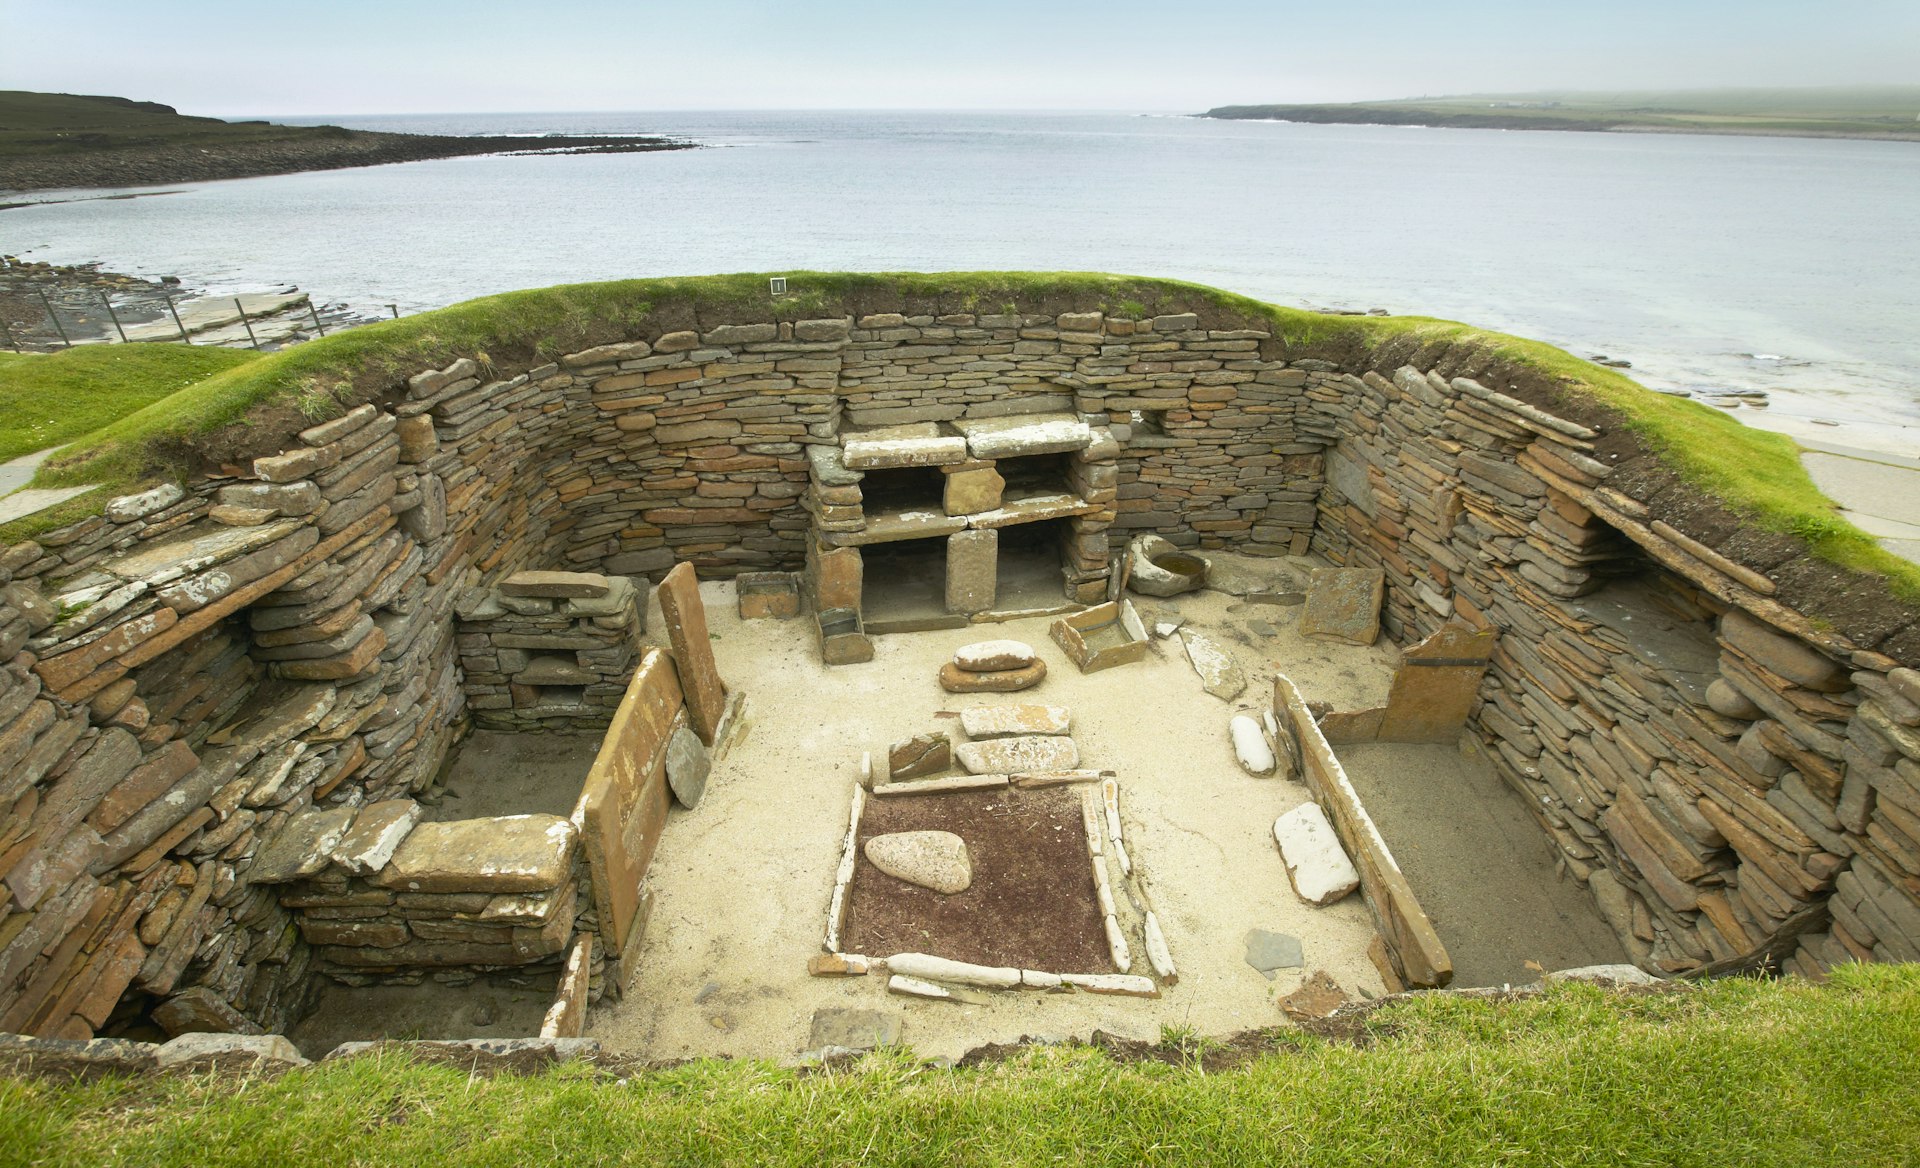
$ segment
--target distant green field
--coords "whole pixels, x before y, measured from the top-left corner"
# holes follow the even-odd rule
[[[1632,91],[1549,91],[1521,94],[1473,94],[1341,104],[1252,105],[1216,107],[1203,116],[1226,119],[1268,119],[1337,124],[1410,124],[1476,128],[1681,132],[1698,133],[1920,139],[1920,85],[1837,88]]]
[[[0,90],[0,158],[44,157],[137,146],[185,146],[325,139],[346,134],[337,127],[290,127],[258,122],[233,123],[214,118],[180,115],[170,106],[122,98]]]

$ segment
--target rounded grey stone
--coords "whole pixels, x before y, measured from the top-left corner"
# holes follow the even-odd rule
[[[683,726],[676,729],[669,739],[666,755],[666,767],[669,786],[677,802],[689,809],[694,808],[702,797],[711,765],[711,757],[708,749],[689,728]]]

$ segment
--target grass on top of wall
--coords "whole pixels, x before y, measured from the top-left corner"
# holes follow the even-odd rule
[[[1117,1062],[1085,1045],[1037,1048],[982,1069],[941,1070],[896,1049],[809,1073],[761,1062],[704,1061],[619,1076],[584,1065],[489,1079],[384,1053],[257,1079],[201,1074],[75,1084],[0,1077],[0,1163],[60,1166],[386,1165],[672,1164],[703,1165],[1189,1165],[1698,1165],[1702,1166],[1909,1165],[1920,1143],[1920,966],[1841,966],[1826,985],[1734,979],[1649,993],[1560,985],[1539,997],[1504,1002],[1437,993],[1389,1004],[1368,1016],[1363,1047],[1278,1030],[1268,1051],[1234,1066],[1208,1065],[1206,1039],[1163,1030],[1164,1061]]]
[[[18,541],[98,512],[107,498],[163,478],[189,474],[193,441],[241,421],[262,405],[293,405],[316,422],[425,368],[466,356],[515,355],[545,360],[593,344],[684,328],[755,319],[795,320],[917,306],[924,311],[981,313],[1102,309],[1113,315],[1142,316],[1210,307],[1273,327],[1291,357],[1376,348],[1394,339],[1484,347],[1491,356],[1531,368],[1557,380],[1565,391],[1606,404],[1688,482],[1765,528],[1802,537],[1816,555],[1838,566],[1887,578],[1897,595],[1920,602],[1920,567],[1892,555],[1840,516],[1801,466],[1791,438],[1747,427],[1699,403],[1651,392],[1618,372],[1586,362],[1550,345],[1431,318],[1334,316],[1286,308],[1210,287],[1180,281],[1076,272],[824,273],[788,271],[789,295],[770,298],[766,274],[751,273],[566,285],[502,294],[331,334],[207,378],[92,430],[41,468],[35,486],[103,485],[103,489],[1,528],[0,542]],[[76,435],[97,422],[79,419],[68,429]]]

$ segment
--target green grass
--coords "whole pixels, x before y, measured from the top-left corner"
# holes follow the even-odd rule
[[[793,295],[770,301],[764,273],[567,285],[498,295],[330,335],[215,375],[95,430],[43,466],[36,486],[102,483],[109,487],[0,529],[0,541],[26,539],[98,510],[108,495],[193,471],[193,444],[267,406],[296,405],[310,416],[395,389],[413,372],[469,354],[541,359],[638,333],[748,319],[789,319],[912,308],[930,312],[994,312],[1045,305],[1145,315],[1211,307],[1274,330],[1292,357],[1372,351],[1392,342],[1414,342],[1429,351],[1472,349],[1498,367],[1534,371],[1555,379],[1564,392],[1608,406],[1692,486],[1715,495],[1753,524],[1804,538],[1814,554],[1840,567],[1884,577],[1903,598],[1920,601],[1920,567],[1892,555],[1841,517],[1800,465],[1792,439],[1746,427],[1710,407],[1649,391],[1618,372],[1597,366],[1542,343],[1430,318],[1333,316],[1283,308],[1199,284],[1093,273],[789,273]]]
[[[76,1085],[0,1078],[0,1163],[104,1166],[629,1164],[802,1165],[1356,1165],[1526,1165],[1911,1166],[1920,1131],[1920,966],[1847,966],[1828,985],[1730,980],[1667,995],[1620,996],[1577,985],[1505,1005],[1436,994],[1376,1011],[1369,1050],[1287,1033],[1255,1061],[1221,1071],[1190,1061],[1120,1065],[1088,1047],[1045,1048],[982,1070],[938,1071],[898,1051],[870,1055],[849,1069],[805,1075],[763,1063],[704,1061],[618,1080],[583,1066],[487,1079],[385,1056],[319,1066],[271,1080],[200,1076]]]
[[[131,345],[86,345],[45,355],[0,353],[0,462],[72,441],[213,375],[256,360],[258,353],[214,347],[156,343]]]
[[[120,148],[162,146],[197,148],[268,142],[330,140],[348,135],[338,127],[294,127],[258,122],[230,122],[215,118],[180,115],[170,106],[115,97],[0,90],[0,163],[12,158],[54,157]]]

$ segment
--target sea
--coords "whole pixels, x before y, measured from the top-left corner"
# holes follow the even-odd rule
[[[625,155],[476,157],[112,192],[32,192],[33,205],[0,212],[0,253],[182,280],[217,293],[295,287],[362,311],[413,313],[493,292],[559,283],[645,276],[781,270],[1094,270],[1192,280],[1288,306],[1442,317],[1547,340],[1581,356],[1630,361],[1630,374],[1653,388],[1709,398],[1760,390],[1767,407],[1726,405],[1780,423],[1835,424],[1883,449],[1920,455],[1920,145],[1908,142],[1623,133],[1508,131],[1222,121],[1156,113],[852,111],[691,112],[315,117],[355,128],[457,134],[648,133],[688,139],[703,149]]]

